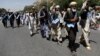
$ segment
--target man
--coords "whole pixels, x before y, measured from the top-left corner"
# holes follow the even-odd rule
[[[90,34],[90,21],[94,22],[95,24],[95,19],[94,21],[95,16],[92,15],[95,13],[92,13],[92,7],[89,7],[89,3],[88,0],[86,0],[83,4],[81,11],[81,19],[80,24],[82,28],[82,34],[80,39],[80,43],[81,43],[85,42],[86,44],[86,46],[87,50],[91,50],[90,43],[89,42],[89,38],[88,38]],[[85,5],[85,6],[84,7],[84,5]]]
[[[37,16],[37,12],[35,10],[32,14],[34,18],[33,22],[34,30],[35,34],[37,32],[38,20]]]
[[[40,28],[42,37],[50,38],[49,37],[49,28],[48,25],[49,27],[48,22],[49,17],[48,14],[49,14],[47,9],[46,5],[43,5],[39,12],[39,15],[38,16],[40,20]]]
[[[53,7],[51,14],[51,20],[52,18],[51,22],[52,20],[51,25],[51,29],[52,39],[59,41],[58,42],[58,44],[60,44],[62,40],[61,35],[61,29],[60,24],[60,20],[62,16],[61,17],[60,6],[58,5],[56,5],[54,9]]]
[[[78,29],[77,28],[78,17],[77,16],[77,11],[76,7],[77,3],[73,1],[74,2],[71,2],[69,6],[71,7],[69,8],[68,8],[66,13],[65,16],[64,20],[65,22],[66,29],[68,32],[68,38],[69,42],[68,46],[71,51],[71,52],[75,52],[76,51],[75,48],[75,42]]]
[[[14,27],[14,22],[15,16],[13,12],[11,12],[10,15],[10,24],[13,29]]]
[[[20,13],[20,22],[21,20],[20,24],[24,25],[24,18],[23,17],[24,13]]]
[[[6,14],[4,14],[2,21],[3,24],[6,29],[7,27],[7,21],[9,17],[8,18],[8,13]]]
[[[25,25],[26,21],[25,23],[26,17],[26,13],[24,12],[22,16],[22,24]]]
[[[18,28],[20,25],[21,20],[20,22],[21,19],[20,18],[20,13],[17,13],[16,17],[16,21]]]
[[[25,26],[26,25],[28,25],[29,21],[28,22],[29,18],[29,13],[30,12],[26,11],[24,17]]]
[[[29,13],[29,24],[28,22],[29,27],[28,25],[30,32],[30,36],[32,37],[34,33],[33,30],[37,31],[36,30],[36,28],[34,26],[34,22],[35,18],[32,13]]]

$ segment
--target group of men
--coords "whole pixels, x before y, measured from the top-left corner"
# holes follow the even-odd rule
[[[20,13],[7,12],[1,17],[3,17],[2,22],[5,28],[9,27],[8,26],[8,23],[6,22],[9,22],[11,27],[14,28],[14,22],[16,19],[16,23],[18,27],[20,26],[21,22],[21,20],[20,22],[21,17]]]
[[[88,37],[89,37],[90,31],[90,21],[94,22],[95,24],[95,11],[93,7],[89,6],[88,1],[89,0],[86,0],[83,4],[83,5],[80,12],[81,12],[80,15],[81,16],[78,16],[77,3],[74,1],[70,3],[68,8],[64,8],[66,9],[62,11],[60,9],[60,5],[58,5],[54,3],[53,4],[50,8],[50,10],[46,8],[48,7],[45,5],[43,5],[41,9],[40,9],[38,13],[27,13],[27,12],[22,15],[18,14],[20,13],[13,14],[15,13],[8,13],[5,15],[3,20],[2,21],[4,25],[4,27],[7,27],[7,18],[9,18],[10,22],[11,27],[13,28],[14,26],[14,20],[16,17],[16,21],[19,28],[20,24],[20,21],[23,25],[24,24],[28,25],[30,31],[30,35],[33,36],[35,32],[36,34],[38,25],[40,25],[40,31],[41,35],[43,38],[47,38],[49,40],[57,40],[57,43],[61,43],[63,40],[62,36],[60,35],[62,34],[61,31],[62,29],[66,30],[64,31],[68,33],[65,34],[69,33],[68,34],[67,36],[69,41],[68,47],[71,49],[72,53],[74,51],[76,36],[78,31],[78,27],[77,23],[79,22],[81,23],[79,23],[82,29],[82,34],[80,38],[80,43],[85,42],[86,44],[86,48],[89,50],[91,50],[91,48]],[[9,14],[9,17],[8,16]]]
[[[80,38],[80,43],[85,42],[86,48],[89,50],[91,50],[91,47],[89,42],[89,38],[88,38],[90,34],[90,24],[91,20],[94,24],[96,24],[95,15],[95,7],[93,7],[89,5],[89,1],[87,0],[83,3],[80,13],[80,15],[78,15],[77,4],[77,2],[74,2],[74,1],[70,3],[68,8],[67,8],[63,11],[60,10],[60,5],[58,5],[54,3],[53,4],[50,8],[50,11],[47,11],[49,10],[45,7],[47,6],[43,6],[40,10],[39,13],[40,25],[40,29],[42,37],[46,37],[47,39],[51,38],[49,39],[57,40],[58,43],[60,43],[64,40],[63,39],[61,35],[62,34],[61,31],[63,29],[68,33],[68,37],[67,35],[69,41],[69,45],[68,46],[71,50],[72,52],[76,50],[73,49],[75,48],[75,44],[76,36],[78,31],[78,27],[77,23],[79,22],[79,26],[80,25],[82,30],[82,34]]]

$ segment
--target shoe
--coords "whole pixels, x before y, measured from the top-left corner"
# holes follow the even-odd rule
[[[31,38],[34,34],[32,34],[34,33],[30,34]]]
[[[91,50],[91,47],[87,46],[86,48],[87,50]]]
[[[46,39],[50,41],[51,38],[50,37],[46,37],[48,38]]]
[[[61,42],[62,42],[62,38],[57,39]]]

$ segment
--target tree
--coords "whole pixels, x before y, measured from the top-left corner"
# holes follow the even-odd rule
[[[30,11],[31,10],[31,6],[25,6],[24,9],[24,11]]]
[[[0,13],[3,13],[7,12],[6,9],[2,8],[0,8]]]
[[[8,11],[5,10],[7,9],[1,8],[0,8],[0,16]]]
[[[77,3],[77,8],[80,9],[82,5],[85,0],[41,0],[41,2],[36,2],[32,4],[34,5],[27,6],[25,6],[24,11],[33,11],[32,6],[35,5],[36,6],[34,6],[36,11],[38,11],[42,6],[43,5],[47,5],[48,9],[49,9],[52,4],[51,1],[58,5],[60,5],[61,9],[64,9],[68,7],[71,1],[76,1]],[[100,5],[100,0],[90,0],[90,2],[89,2],[91,6],[98,5]]]

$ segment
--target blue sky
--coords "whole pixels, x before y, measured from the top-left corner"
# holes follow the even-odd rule
[[[25,7],[24,6],[28,5],[32,5],[36,0],[0,0],[0,8],[6,8],[7,10],[10,9],[10,11],[16,11],[21,10]]]

